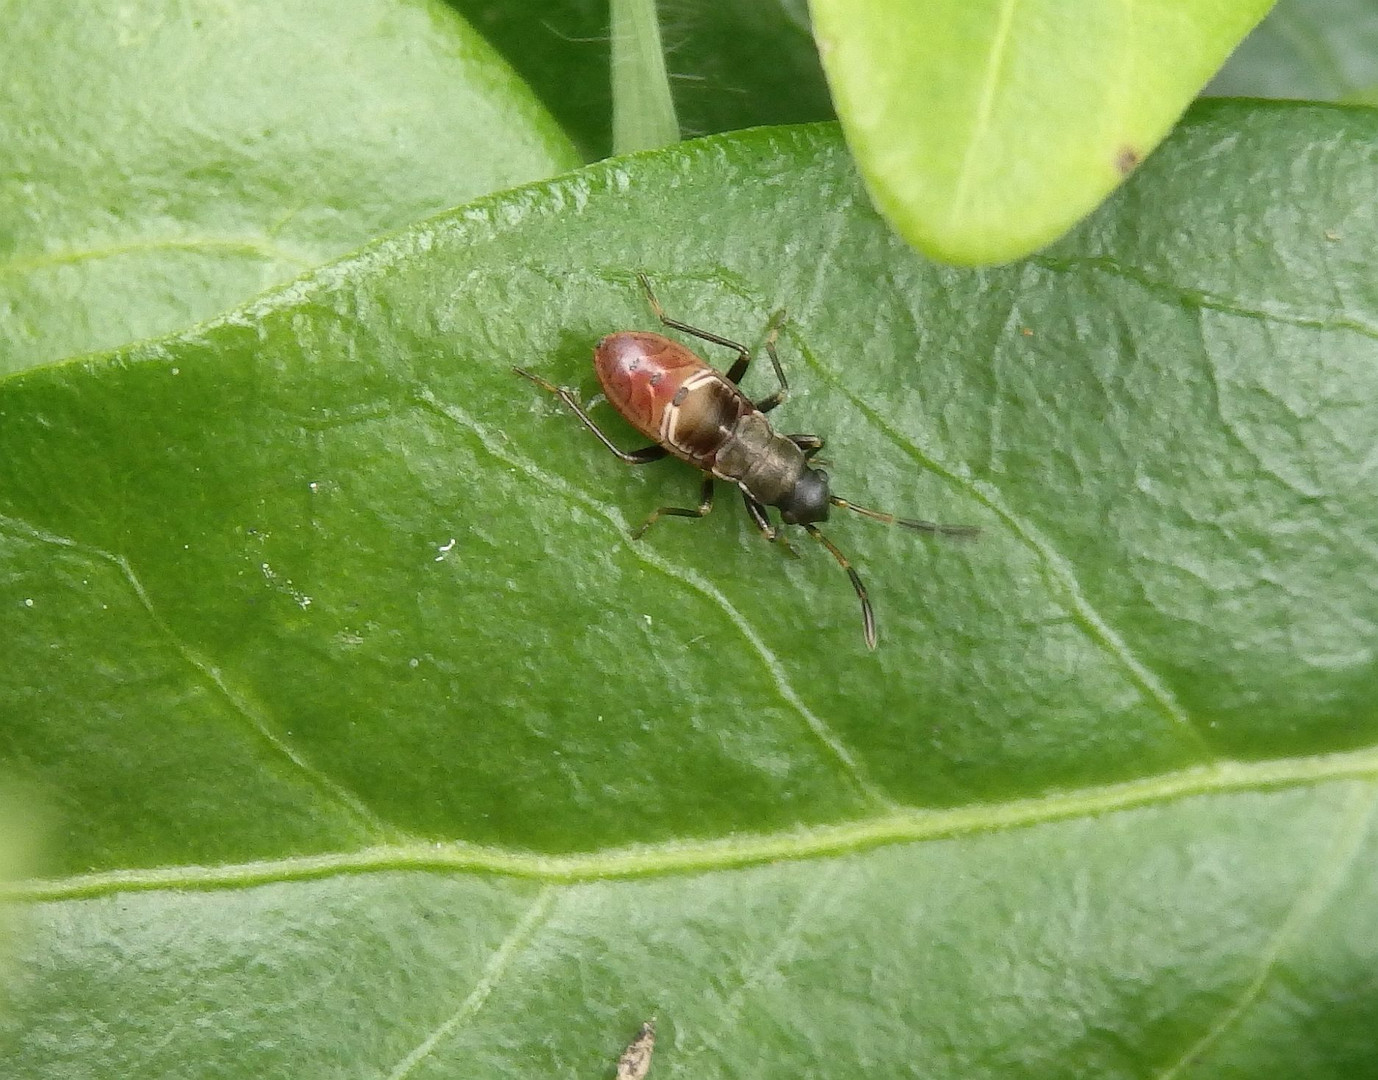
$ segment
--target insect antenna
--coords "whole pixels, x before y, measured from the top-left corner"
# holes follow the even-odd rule
[[[939,535],[970,538],[979,534],[979,527],[940,524],[928,521],[902,518],[890,513],[882,512],[856,504],[835,496],[830,496],[829,501],[832,505],[853,511],[863,516],[889,524],[893,524],[916,531]]]
[[[876,649],[876,632],[874,616],[867,592],[859,576],[842,552],[811,523],[803,523],[803,528],[832,554],[839,564],[848,574],[862,607],[865,642],[869,649]]]

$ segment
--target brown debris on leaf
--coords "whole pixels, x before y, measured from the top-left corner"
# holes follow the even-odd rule
[[[624,1051],[617,1064],[616,1080],[645,1080],[650,1068],[655,1039],[655,1027],[654,1020],[648,1020],[642,1024],[637,1035]]]

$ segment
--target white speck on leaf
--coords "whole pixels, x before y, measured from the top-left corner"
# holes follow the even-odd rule
[[[313,602],[311,597],[299,591],[290,579],[285,580],[278,586],[278,575],[267,562],[263,562],[260,567],[266,582],[272,585],[276,585],[279,589],[287,594],[303,609],[309,607]]]

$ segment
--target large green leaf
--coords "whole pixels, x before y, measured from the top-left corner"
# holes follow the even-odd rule
[[[973,3],[955,0],[916,4],[902,0],[811,0],[813,24],[839,116],[873,198],[896,229],[922,252],[962,265],[997,263],[1026,255],[1062,235],[1099,203],[1154,148],[1234,47],[1268,10],[1271,0],[1152,0],[1130,4],[1036,0]]]
[[[129,0],[116,5],[19,4],[6,7],[0,54],[7,89],[0,105],[0,138],[6,165],[0,172],[0,373],[185,327],[385,232],[490,191],[557,173],[574,164],[573,149],[532,95],[494,51],[446,8],[421,0],[360,0],[355,3],[187,0]]]
[[[1378,87],[1378,6],[1370,0],[1282,0],[1233,55],[1208,88],[1209,94],[1330,100],[1371,98]]]
[[[1,767],[43,788],[56,829],[45,876],[14,891],[29,913],[2,1071],[10,1076],[603,1076],[641,1021],[654,1013],[662,1033],[652,1076],[1356,1076],[1374,1061],[1378,896],[1372,816],[1378,767],[1375,425],[1378,289],[1372,276],[1378,116],[1368,110],[1220,105],[1201,110],[1105,211],[1045,257],[993,272],[943,270],[912,255],[872,212],[833,128],[755,131],[628,158],[483,203],[380,244],[192,335],[14,376],[0,384]],[[773,308],[792,313],[780,345],[796,393],[776,414],[787,429],[826,433],[838,490],[859,500],[985,529],[974,543],[935,543],[855,518],[827,526],[872,588],[883,640],[868,654],[847,580],[814,546],[794,562],[763,543],[731,500],[704,522],[669,520],[635,543],[626,530],[656,503],[692,501],[696,478],[673,463],[630,471],[510,366],[517,362],[590,393],[589,345],[610,329],[653,326],[633,275],[649,272],[672,314],[755,342]]]

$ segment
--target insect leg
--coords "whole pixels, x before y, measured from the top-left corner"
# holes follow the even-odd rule
[[[785,436],[803,451],[806,459],[811,459],[824,445],[824,440],[820,436],[809,434],[793,434]]]
[[[771,411],[785,400],[789,393],[789,387],[778,356],[775,345],[780,326],[784,322],[785,314],[782,310],[771,317],[769,333],[764,344],[780,386],[774,393],[755,403],[758,410],[764,413]]]
[[[698,518],[706,516],[712,510],[714,490],[714,481],[711,475],[705,474],[701,490],[701,502],[697,508],[661,507],[652,512],[643,524],[631,534],[633,539],[640,539],[653,523],[663,516],[676,516]]]
[[[736,351],[738,355],[725,377],[735,384],[744,376],[749,366],[751,358],[750,352],[744,345],[708,331],[697,328],[667,316],[652,289],[649,280],[643,272],[638,276],[654,313],[663,325]]]
[[[654,445],[630,452],[625,451],[615,445],[610,439],[587,414],[575,399],[573,393],[566,388],[557,386],[538,376],[519,367],[513,367],[514,372],[560,398],[612,453],[626,463],[636,465],[649,463],[663,459],[669,453],[663,446]]]
[[[780,544],[792,557],[799,557],[780,527],[771,525],[763,505],[746,491],[741,491],[748,514],[758,529],[768,541]]]
[[[829,540],[812,524],[806,523],[802,525],[812,537],[828,549],[840,565],[848,574],[862,607],[864,634],[867,647],[873,650],[876,646],[876,632],[874,616],[865,587],[851,564],[835,545]]]

